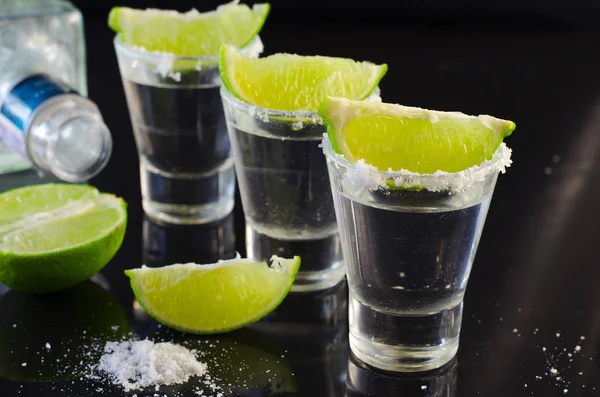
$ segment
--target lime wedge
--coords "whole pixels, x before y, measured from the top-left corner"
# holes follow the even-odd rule
[[[226,45],[221,48],[220,69],[222,81],[233,95],[250,104],[270,109],[294,111],[316,111],[324,96],[336,96],[359,100],[366,99],[377,87],[381,79],[387,71],[387,64],[378,65],[368,62],[358,62],[350,59],[319,56],[303,56],[292,54],[276,54],[263,58],[258,58],[246,56],[233,46]]]
[[[240,47],[245,47],[258,35],[266,19],[270,9],[270,4],[255,4],[251,10],[247,5],[232,2],[227,4],[219,6],[216,11],[201,13],[195,10],[184,13],[180,13],[176,11],[152,9],[141,10],[124,7],[115,7],[111,10],[108,21],[109,27],[119,34],[125,43],[142,47],[148,51],[154,51],[170,53],[179,56],[205,56],[218,54],[220,46],[225,43]]]
[[[278,306],[290,290],[300,265],[300,258],[286,259],[272,256],[270,267],[266,262],[259,263],[246,259],[234,259],[207,265],[187,264],[176,264],[159,268],[144,267],[125,271],[126,275],[130,277],[131,286],[138,301],[147,312],[159,322],[177,330],[199,334],[213,334],[234,330],[259,320]]]
[[[490,159],[505,137],[511,134],[515,127],[515,123],[486,115],[472,116],[457,112],[444,112],[384,103],[351,101],[346,99],[329,97],[320,104],[319,113],[327,125],[328,135],[334,150],[353,162],[363,159],[367,163],[383,171],[391,170],[395,171],[404,170],[424,174],[430,174],[437,171],[456,172],[481,164],[485,160]]]
[[[94,187],[82,185],[48,184],[16,189],[0,194],[0,282],[13,289],[36,293],[52,292],[70,287],[83,281],[95,274],[110,261],[122,244],[126,227],[126,205],[123,200],[112,195],[99,193]]]

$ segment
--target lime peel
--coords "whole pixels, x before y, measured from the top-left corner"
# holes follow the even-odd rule
[[[199,334],[212,334],[232,331],[259,320],[276,308],[290,291],[300,265],[300,258],[284,259],[273,255],[270,266],[265,262],[256,262],[246,259],[238,258],[205,265],[200,265],[192,263],[171,265],[159,268],[144,267],[125,271],[137,300],[147,313],[161,323],[177,330]]]

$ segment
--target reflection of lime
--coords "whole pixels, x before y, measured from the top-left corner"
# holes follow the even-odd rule
[[[231,259],[208,265],[186,264],[178,264],[157,268],[132,269],[125,272],[131,278],[131,286],[138,301],[147,312],[158,321],[173,328],[184,331],[201,334],[221,333],[233,330],[259,320],[278,306],[290,290],[300,265],[300,258],[286,259],[273,256],[270,267],[266,262],[259,263],[246,259]]]
[[[35,293],[52,292],[68,288],[93,276],[109,262],[121,246],[125,233],[127,217],[125,201],[110,194],[102,194],[92,186],[60,184],[46,184],[20,188],[0,194],[0,282],[14,289]]]
[[[221,48],[220,71],[223,82],[231,93],[238,98],[248,103],[269,109],[299,111],[316,111],[320,102],[328,95],[362,100],[368,97],[375,89],[387,70],[387,65],[377,65],[367,62],[358,62],[351,59],[319,56],[301,56],[293,54],[276,54],[263,58],[258,58],[246,56],[233,46],[226,45]]]
[[[171,53],[178,56],[199,56],[216,55],[223,43],[243,47],[250,43],[259,33],[265,21],[270,9],[270,4],[255,4],[251,9],[246,5],[233,2],[218,7],[216,11],[201,13],[194,10],[186,13],[179,13],[175,11],[151,9],[145,10],[138,10],[125,7],[114,7],[111,11],[108,22],[110,28],[119,33],[126,43],[142,47],[149,51],[155,51]]]
[[[102,349],[94,349],[93,346],[104,346],[105,341],[119,339],[129,332],[127,316],[125,310],[111,294],[97,284],[89,280],[70,289],[53,294],[39,295],[31,295],[12,290],[0,297],[0,376],[19,381],[42,381],[71,379],[87,373],[87,366],[96,363],[102,353]]]
[[[329,138],[335,151],[343,155],[350,161],[355,162],[361,159],[382,171],[393,170],[406,170],[418,173],[429,174],[438,171],[457,172],[482,163],[485,159],[490,159],[505,137],[511,134],[515,127],[513,122],[486,115],[472,116],[457,112],[444,112],[384,103],[351,101],[346,99],[329,97],[320,104],[319,114],[324,120],[327,126]]]

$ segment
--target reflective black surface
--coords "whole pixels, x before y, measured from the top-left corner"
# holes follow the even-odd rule
[[[87,14],[88,58],[90,96],[97,102],[114,136],[114,155],[106,170],[93,181],[100,189],[122,195],[129,204],[129,223],[124,245],[98,279],[56,296],[31,297],[0,288],[0,396],[122,396],[119,388],[77,376],[94,357],[83,357],[87,346],[129,331],[140,337],[176,341],[206,350],[224,368],[220,376],[248,387],[233,387],[234,395],[267,396],[275,389],[283,395],[320,396],[514,396],[600,396],[600,158],[600,34],[567,30],[457,28],[453,30],[402,28],[397,25],[339,25],[299,20],[295,26],[268,21],[262,35],[268,53],[283,51],[310,54],[319,53],[389,63],[389,72],[380,85],[386,101],[439,109],[455,109],[470,113],[486,113],[515,120],[518,129],[506,141],[513,150],[514,165],[499,179],[467,290],[460,347],[456,362],[442,371],[417,377],[399,377],[372,371],[348,356],[345,287],[317,295],[290,296],[275,314],[256,325],[229,335],[204,338],[167,331],[133,306],[133,296],[122,270],[146,263],[155,266],[170,262],[209,262],[234,255],[233,234],[237,249],[244,256],[243,215],[239,199],[232,218],[207,228],[163,228],[144,219],[140,204],[137,156],[105,14]],[[249,369],[233,376],[230,370],[240,363]],[[263,378],[256,375],[268,370],[275,375]]]

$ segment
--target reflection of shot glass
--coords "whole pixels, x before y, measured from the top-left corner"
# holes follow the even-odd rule
[[[192,262],[202,264],[214,263],[220,260],[232,259],[236,255],[235,248],[234,216],[232,212],[224,218],[207,224],[199,225],[170,225],[154,223],[150,218],[144,219],[143,230],[143,241],[144,245],[143,256],[143,264],[150,267],[159,267],[177,263],[187,263]]]
[[[319,147],[325,127],[316,112],[295,112],[270,110],[250,105],[238,100],[224,86],[221,91],[246,221],[246,246],[248,257],[255,260],[267,260],[274,254],[285,257],[297,255],[302,258],[302,264],[292,291],[306,291],[326,289],[339,283],[344,277],[344,269],[326,162]]]
[[[170,223],[185,224],[205,223],[222,218],[232,211],[234,204],[235,176],[219,92],[221,83],[218,68],[218,55],[199,57],[177,57],[170,54],[147,52],[126,44],[117,36],[114,42],[140,160],[140,175],[144,211],[151,218]],[[258,37],[247,49],[259,53],[262,45]]]
[[[453,360],[442,368],[422,374],[403,374],[399,377],[391,374],[375,371],[364,364],[351,353],[348,362],[348,371],[345,397],[364,397],[371,396],[386,397],[409,396],[446,397],[453,397],[457,395],[457,360]]]
[[[488,162],[461,172],[420,175],[407,172],[381,172],[362,163],[351,163],[333,151],[330,141],[326,136],[323,143],[328,166],[346,266],[350,292],[349,313],[351,349],[358,358],[372,366],[389,371],[422,371],[441,367],[454,357],[458,348],[464,293],[498,175],[509,162],[510,150],[503,144]],[[421,189],[403,189],[389,186],[419,186]]]
[[[249,327],[260,331],[273,341],[286,348],[286,357],[290,360],[298,386],[297,394],[304,396],[338,397],[344,394],[348,354],[348,331],[347,327],[348,305],[348,291],[346,283],[342,282],[333,288],[322,291],[289,295],[275,311],[263,320]]]

